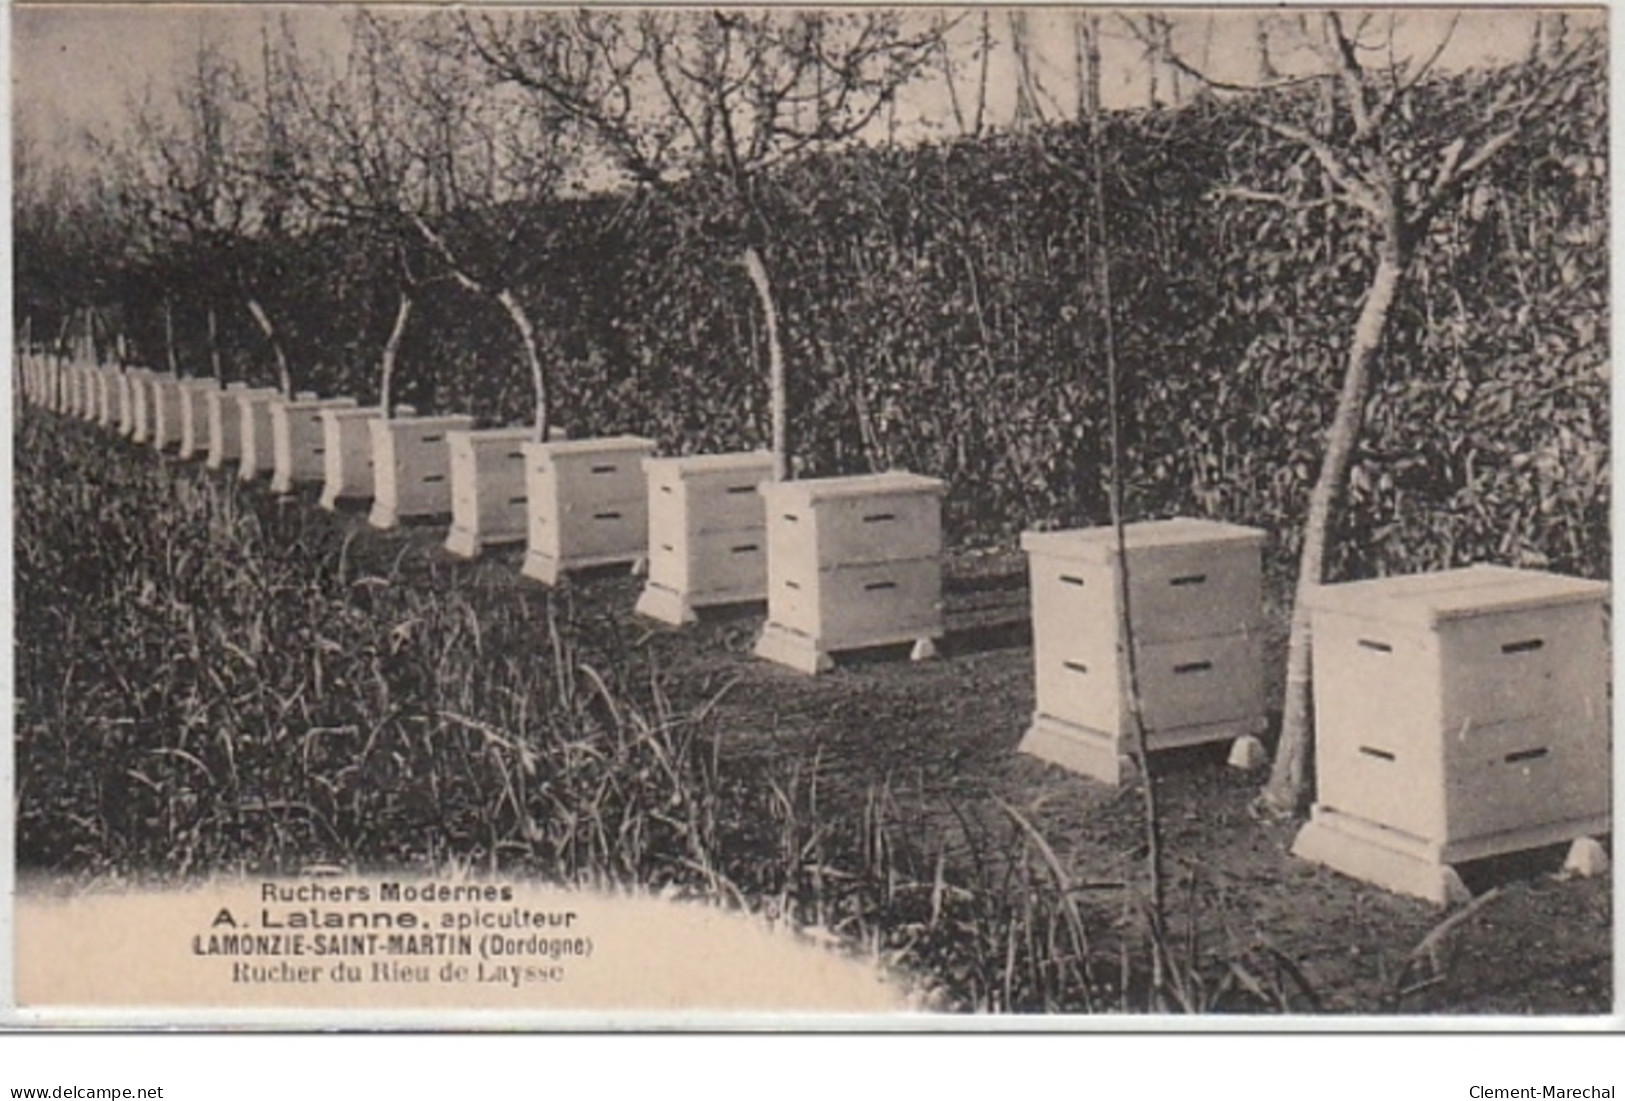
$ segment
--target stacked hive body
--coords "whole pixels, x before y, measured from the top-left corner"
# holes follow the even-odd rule
[[[252,481],[271,471],[274,459],[271,420],[271,405],[280,398],[280,392],[274,389],[242,391],[236,403],[239,414],[239,478],[244,481]],[[300,393],[297,397],[301,400],[312,400],[316,395],[309,393]]]
[[[79,419],[92,420],[94,410],[93,393],[96,365],[89,363],[77,363],[73,370],[73,401],[71,410]]]
[[[150,391],[146,383],[152,372],[144,368],[129,368],[124,371],[120,395],[121,401],[120,431],[136,443],[144,443],[148,437],[150,424]]]
[[[445,516],[451,509],[447,433],[472,427],[472,418],[465,415],[367,419],[373,450],[374,500],[369,519],[375,527],[392,528],[404,519],[421,519]]]
[[[768,547],[768,619],[756,648],[756,654],[810,674],[830,669],[834,652],[914,641],[918,655],[930,652],[943,631],[941,592],[941,497],[944,487],[941,481],[899,471],[881,474],[762,484]]]
[[[451,524],[445,548],[452,553],[468,557],[476,557],[484,547],[526,541],[528,530],[526,458],[521,446],[535,437],[533,428],[515,427],[448,432],[451,491]],[[550,438],[559,439],[563,435],[553,429]]]
[[[214,379],[182,379],[180,386],[180,436],[178,454],[181,459],[190,459],[207,452],[208,444],[208,394],[218,388]]]
[[[642,465],[647,477],[649,576],[636,611],[669,624],[692,622],[699,607],[764,600],[767,594],[767,547],[765,505],[757,487],[773,478],[773,456],[764,452],[645,459]]]
[[[1605,584],[1537,572],[1482,567],[1321,587],[1312,600],[1317,798],[1311,822],[1300,832],[1293,852],[1393,890],[1443,903],[1465,894],[1450,864],[1605,833],[1609,828],[1609,708]]]
[[[585,567],[643,561],[648,551],[648,489],[641,462],[654,452],[654,441],[632,435],[589,439],[522,443],[528,511],[527,551],[522,571],[524,575],[554,585],[566,571]]]
[[[150,442],[155,450],[161,451],[179,447],[182,437],[181,410],[183,380],[174,375],[166,374],[155,374],[150,382],[151,404],[151,419]]]
[[[1203,520],[1176,519],[1129,525],[1124,530],[1131,631],[1142,723],[1148,751],[1236,738],[1261,732],[1264,726],[1261,641],[1261,531]],[[1133,726],[1117,536],[1111,527],[1055,532],[1028,532],[1021,537],[1031,574],[1037,707],[1020,749],[1062,766],[1109,783],[1119,783],[1132,765]]]
[[[341,500],[370,501],[374,495],[372,435],[367,423],[381,416],[382,407],[324,407],[319,412],[322,427],[323,467],[323,490],[319,502],[322,509],[335,510]]]
[[[226,463],[237,462],[241,456],[241,433],[242,415],[240,404],[245,397],[267,399],[276,392],[268,389],[252,389],[240,382],[228,384],[224,389],[209,392],[206,399],[208,417],[209,449],[206,465],[212,469],[221,469]]]
[[[269,406],[272,460],[272,491],[279,494],[291,493],[299,483],[323,481],[326,472],[325,453],[326,445],[322,411],[329,408],[353,408],[357,404],[353,398],[319,399],[302,395],[294,400],[273,400]]]

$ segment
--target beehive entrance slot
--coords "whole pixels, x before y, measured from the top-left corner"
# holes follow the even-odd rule
[[[1208,575],[1202,574],[1193,574],[1174,577],[1169,580],[1170,586],[1179,587],[1198,585],[1205,583]]]
[[[599,512],[594,514],[594,519],[599,520],[616,520],[622,518],[622,513],[615,511]]]
[[[1070,660],[1065,660],[1062,664],[1067,669],[1076,673],[1085,674],[1088,672],[1088,667],[1082,663]]]
[[[597,464],[590,467],[590,473],[595,474],[604,474],[617,472],[618,466],[615,464]]]
[[[730,548],[731,553],[737,554],[750,553],[759,550],[759,545],[754,543],[735,545]]]
[[[1065,574],[1061,574],[1059,577],[1060,582],[1064,584],[1080,587],[1085,585],[1085,580],[1081,577]]]
[[[889,590],[897,588],[897,583],[894,581],[877,581],[864,584],[865,591],[880,591]]]
[[[420,442],[426,444],[442,442],[445,439],[443,435],[436,434],[434,435],[427,435],[420,437]]]
[[[1549,751],[1548,747],[1539,747],[1530,749],[1513,752],[1505,755],[1504,761],[1510,764],[1542,758],[1548,755]]]
[[[885,512],[883,513],[865,514],[862,519],[864,523],[875,523],[888,522],[896,519],[895,513]]]
[[[1212,662],[1204,660],[1177,664],[1173,667],[1174,674],[1184,674],[1205,672],[1212,668]]]
[[[445,481],[445,475],[434,474],[436,475],[425,475],[422,479],[422,483],[427,484],[439,483]]]
[[[1362,638],[1357,641],[1357,645],[1361,648],[1381,653],[1392,653],[1392,645],[1380,641]]]
[[[1359,749],[1360,754],[1378,759],[1392,762],[1396,760],[1396,755],[1389,751],[1383,750],[1369,746],[1361,745]]]
[[[733,495],[756,493],[756,487],[753,485],[736,485],[727,487],[726,492]]]
[[[1535,638],[1503,644],[1500,651],[1505,654],[1511,654],[1537,651],[1543,648],[1544,640],[1540,638]]]

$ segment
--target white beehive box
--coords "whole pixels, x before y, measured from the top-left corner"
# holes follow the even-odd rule
[[[326,446],[322,410],[330,408],[353,408],[357,404],[354,398],[336,398],[322,399],[302,396],[292,401],[276,398],[269,405],[272,460],[272,491],[279,494],[291,493],[299,483],[324,481],[326,472],[325,454]]]
[[[1300,832],[1293,852],[1391,889],[1445,903],[1461,893],[1452,864],[1607,832],[1610,827],[1610,735],[1605,583],[1491,565],[1320,587],[1312,599],[1317,797],[1311,822]]]
[[[256,394],[265,397],[273,396],[277,391],[269,389],[251,389],[241,382],[232,382],[223,389],[209,392],[206,399],[208,418],[209,448],[206,466],[211,469],[221,469],[225,464],[238,461],[241,454],[241,420],[240,399],[246,395]]]
[[[168,374],[158,374],[153,377],[150,384],[151,398],[151,422],[149,441],[155,450],[162,451],[179,445],[181,438],[181,390],[182,380],[176,376]]]
[[[118,386],[117,381],[119,373],[116,367],[108,365],[98,368],[95,374],[94,396],[95,408],[94,421],[103,428],[116,426],[118,402],[117,398]]]
[[[72,411],[79,419],[90,420],[93,415],[93,390],[95,366],[89,363],[77,363],[74,368],[74,397]]]
[[[319,413],[322,427],[324,473],[320,507],[332,511],[341,500],[369,501],[374,497],[373,446],[368,421],[382,415],[380,406],[359,407],[323,408]],[[400,411],[404,416],[412,411],[403,406]]]
[[[647,553],[648,529],[647,483],[640,463],[654,451],[654,441],[633,435],[586,439],[523,443],[527,513],[527,550],[522,573],[548,584],[555,584],[566,571],[583,567],[644,561]]]
[[[451,492],[451,524],[445,546],[449,552],[466,557],[477,557],[485,547],[526,541],[528,533],[528,513],[526,481],[526,458],[521,445],[534,439],[533,427],[506,427],[502,428],[459,430],[448,433]],[[550,430],[550,439],[563,440],[564,432],[555,428]]]
[[[1126,525],[1124,539],[1142,725],[1150,751],[1255,735],[1263,730],[1261,531],[1212,521],[1183,518]],[[1133,731],[1119,576],[1121,564],[1115,531],[1111,527],[1024,533],[1021,541],[1030,563],[1037,709],[1020,749],[1059,765],[1109,783],[1119,783],[1132,768]]]
[[[917,655],[930,652],[943,631],[941,588],[941,497],[945,487],[940,480],[896,471],[878,474],[762,484],[768,547],[768,618],[755,649],[757,655],[809,674],[829,670],[834,652],[914,641]]]
[[[470,428],[474,419],[466,414],[425,417],[374,418],[366,421],[372,442],[374,485],[374,498],[369,520],[374,527],[393,528],[402,520],[438,517],[449,513],[451,505],[447,432]]]
[[[639,613],[676,626],[695,620],[695,608],[767,599],[767,548],[765,503],[757,488],[773,478],[773,458],[769,452],[748,452],[645,459],[642,464],[648,483],[648,580],[636,608]]]
[[[208,410],[207,399],[210,392],[218,389],[218,385],[214,379],[185,378],[180,383],[180,435],[178,455],[181,459],[192,459],[207,452],[208,438]]]
[[[246,483],[271,472],[274,461],[271,415],[272,404],[282,399],[280,391],[275,389],[245,391],[236,402],[239,415],[239,478]],[[315,398],[314,393],[302,392],[296,395],[296,400],[311,400]]]

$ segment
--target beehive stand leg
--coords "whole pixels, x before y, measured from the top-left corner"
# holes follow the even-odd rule
[[[639,556],[630,562],[629,572],[632,577],[642,577],[647,575],[648,571],[648,561],[646,557]]]
[[[1131,781],[1138,773],[1131,758],[1124,753],[1118,739],[1110,735],[1070,724],[1040,713],[1034,715],[1032,723],[1018,747],[1020,751],[1072,772],[1115,786]]]
[[[815,640],[804,634],[770,622],[765,625],[754,650],[756,656],[775,662],[809,675],[815,675],[831,671],[835,665],[829,653],[820,648]]]
[[[398,526],[399,518],[394,508],[381,500],[375,500],[369,514],[369,523],[374,527],[387,530]]]
[[[1607,873],[1610,866],[1608,854],[1601,843],[1592,837],[1581,837],[1573,840],[1563,865],[1564,872],[1584,878],[1599,876]]]
[[[558,585],[561,573],[558,560],[551,556],[534,551],[527,551],[521,571],[523,575],[551,586]]]
[[[938,651],[935,641],[929,637],[921,637],[914,642],[910,655],[910,660],[914,662],[920,662],[933,660],[938,657]]]
[[[1453,867],[1430,857],[1427,844],[1317,805],[1291,847],[1293,855],[1394,892],[1420,898],[1440,906],[1467,902],[1472,897]]]
[[[1250,771],[1262,767],[1268,760],[1268,755],[1261,740],[1253,735],[1243,735],[1232,742],[1227,764],[1231,767]]]

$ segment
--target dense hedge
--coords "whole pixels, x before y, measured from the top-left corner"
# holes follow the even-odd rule
[[[949,479],[949,530],[961,541],[1006,539],[1027,526],[1100,522],[1104,517],[1104,385],[1083,135],[1061,128],[1035,136],[852,151],[805,161],[775,175],[762,195],[772,235],[767,244],[791,367],[792,445],[802,474],[849,473],[896,465]],[[1332,570],[1342,577],[1491,560],[1605,576],[1609,555],[1606,84],[1601,57],[1595,79],[1556,121],[1537,125],[1439,220],[1406,287],[1377,378]],[[1340,355],[1372,261],[1364,227],[1334,207],[1290,212],[1217,194],[1226,183],[1268,188],[1302,170],[1299,155],[1248,120],[1256,105],[1207,101],[1179,110],[1115,115],[1105,130],[1107,221],[1125,409],[1131,517],[1194,512],[1270,528],[1274,562],[1289,563],[1341,369]],[[510,212],[525,232],[484,265],[512,283],[540,320],[571,433],[637,430],[674,452],[762,445],[766,434],[766,365],[761,323],[718,197],[696,184],[660,194],[563,202],[546,211]],[[394,309],[393,258],[359,230],[335,230],[236,257],[283,326],[303,382],[323,391],[376,395],[375,363]],[[398,396],[427,408],[466,409],[492,422],[523,420],[532,401],[513,332],[499,307],[443,281],[423,289],[403,353]],[[184,370],[204,371],[203,303],[214,300],[235,372],[270,380],[270,356],[205,249],[122,284],[124,315],[146,357],[162,361],[162,288],[175,287]],[[1472,107],[1485,79],[1471,74],[1431,89],[1423,116],[1449,121]],[[486,248],[465,225],[446,228],[470,256]],[[1449,134],[1401,134],[1426,153]]]

